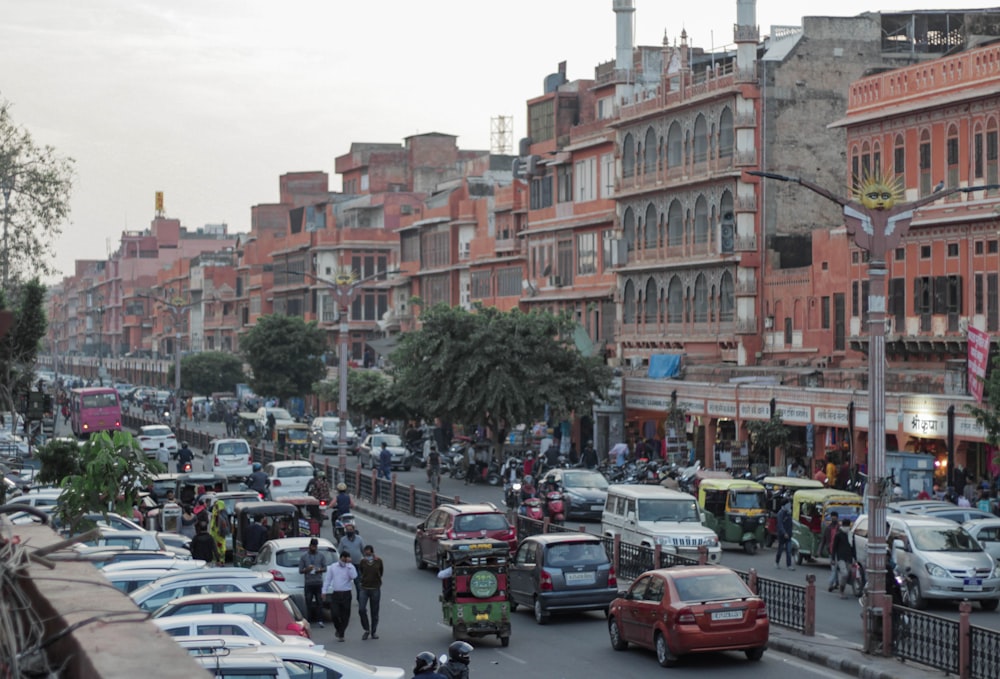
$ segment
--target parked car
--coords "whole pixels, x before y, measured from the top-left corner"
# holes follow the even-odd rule
[[[204,457],[204,471],[222,474],[229,478],[244,479],[252,473],[252,453],[249,443],[244,438],[221,438],[212,441]]]
[[[140,550],[173,552],[183,556],[190,557],[190,552],[181,544],[174,543],[170,544],[163,540],[162,534],[141,529],[137,530],[118,530],[107,528],[100,528],[100,535],[95,539],[80,544],[84,544],[96,547],[111,547],[120,546],[132,550]]]
[[[310,444],[313,451],[319,453],[327,453],[338,452],[339,446],[339,433],[340,419],[336,417],[318,417],[313,419],[310,428]],[[357,434],[352,424],[348,421],[346,425],[346,439],[348,452],[357,454]]]
[[[240,567],[220,567],[166,574],[133,592],[130,596],[140,609],[154,611],[163,605],[180,597],[195,594],[222,592],[266,592],[277,593],[281,592],[273,576],[267,572],[254,572]]]
[[[304,601],[304,576],[298,572],[299,559],[308,549],[311,538],[307,537],[277,539],[268,541],[259,550],[255,564],[251,567],[251,571],[264,572],[272,575],[276,585],[282,591],[296,595],[296,601]],[[323,556],[327,566],[338,561],[336,546],[325,538],[319,538],[318,550]]]
[[[115,588],[124,593],[130,594],[138,589],[155,581],[173,572],[159,569],[138,569],[114,571],[108,571],[104,569],[99,570],[105,577]]]
[[[336,677],[340,679],[404,679],[410,675],[402,668],[385,666],[374,666],[325,649],[319,646],[309,648],[298,646],[284,645],[280,646],[264,646],[257,648],[238,649],[231,652],[230,657],[251,659],[255,657],[276,658],[283,662],[291,677]]]
[[[600,520],[605,506],[609,487],[607,479],[601,474],[593,470],[556,468],[547,472],[536,487],[543,488],[550,481],[554,482],[563,494],[565,519]]]
[[[228,650],[224,653],[191,656],[215,679],[244,679],[251,677],[265,679],[292,679],[283,663],[277,657],[263,655],[257,656],[235,655],[233,651]]]
[[[261,407],[256,411],[258,424],[262,431],[266,432],[268,415],[273,415],[276,427],[279,424],[290,424],[295,422],[295,419],[287,409],[280,407]]]
[[[889,526],[888,540],[897,571],[906,580],[902,595],[904,604],[912,608],[924,608],[929,599],[946,600],[976,600],[984,610],[995,611],[1000,601],[1000,575],[996,561],[971,534],[961,526],[947,519],[916,515],[888,514],[886,518]],[[853,524],[851,534],[857,558],[861,563],[866,563],[869,525],[869,515],[862,515]]]
[[[316,645],[312,640],[296,635],[278,635],[245,614],[202,613],[162,617],[152,619],[153,624],[170,636],[179,637],[200,636],[218,634],[244,637],[256,640],[265,646],[274,646],[283,645],[309,647]]]
[[[183,636],[174,637],[174,641],[180,646],[188,651],[189,655],[196,656],[227,655],[232,649],[259,647],[263,645],[260,641],[247,636],[216,634],[207,634],[205,635]]]
[[[163,425],[146,425],[140,427],[137,439],[139,441],[146,456],[150,458],[156,458],[161,442],[167,450],[172,460],[178,452],[178,446],[176,436],[169,426]]]
[[[159,570],[164,575],[179,571],[197,570],[205,567],[206,562],[198,559],[168,558],[153,558],[149,559],[133,559],[107,563],[101,566],[100,570],[105,573],[111,574],[133,570]]]
[[[674,666],[682,655],[709,651],[742,650],[750,661],[760,660],[767,646],[769,635],[769,619],[764,601],[752,592],[737,573],[721,565],[699,565],[695,566],[679,566],[644,572],[626,592],[612,602],[608,619],[609,634],[612,648],[619,651],[627,649],[630,644],[654,650],[659,664],[664,667]]]
[[[374,469],[380,467],[380,457],[383,441],[392,455],[392,468],[409,471],[413,465],[408,452],[400,436],[393,434],[376,433],[368,435],[358,449],[359,463],[362,467],[369,467]]]
[[[187,595],[166,603],[152,614],[153,618],[200,613],[242,613],[250,615],[253,619],[279,634],[295,634],[305,637],[310,637],[310,625],[295,604],[290,595],[286,593],[278,594],[271,592],[213,592],[215,593]]]
[[[552,612],[603,610],[606,614],[611,603],[618,595],[617,582],[613,568],[599,536],[576,532],[542,534],[525,538],[520,544],[508,570],[508,591],[512,611],[519,605],[533,608],[536,623],[544,624]]]
[[[979,509],[974,507],[961,507],[948,504],[951,506],[944,508],[929,508],[921,511],[919,514],[925,516],[947,519],[956,523],[963,524],[969,521],[980,519],[991,519],[996,518],[996,515]]]
[[[964,529],[968,531],[983,547],[986,551],[990,553],[996,561],[1000,562],[1000,517],[975,519],[962,524]]]
[[[99,569],[109,564],[125,561],[138,561],[161,560],[168,562],[185,559],[190,559],[190,553],[186,557],[178,552],[166,550],[147,550],[133,549],[122,545],[112,546],[108,545],[98,546],[92,546],[74,545],[72,560],[87,561]]]
[[[307,484],[315,477],[315,467],[307,460],[287,460],[271,462],[264,466],[264,471],[270,481],[269,495],[271,500],[280,501],[283,496],[304,494]]]
[[[506,541],[513,553],[517,546],[516,529],[508,522],[504,513],[491,503],[478,504],[443,504],[434,509],[423,522],[418,525],[414,543],[414,554],[417,567],[424,570],[428,565],[437,566],[438,542],[443,539],[449,540],[487,538]]]

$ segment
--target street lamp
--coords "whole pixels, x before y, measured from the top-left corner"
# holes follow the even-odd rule
[[[174,296],[167,300],[147,295],[138,295],[142,297],[147,298],[159,304],[170,313],[173,320],[174,334],[174,356],[175,360],[174,373],[174,410],[172,417],[174,429],[179,428],[181,415],[181,401],[180,397],[181,385],[181,367],[180,344],[181,334],[180,329],[181,315],[195,305],[197,302],[186,302],[184,298],[179,296]],[[173,288],[168,292],[173,293]]]
[[[4,290],[9,290],[9,252],[8,239],[9,217],[9,202],[11,194],[14,191],[16,175],[11,174],[0,177],[0,193],[2,193],[4,200],[3,229],[3,286]]]
[[[98,323],[99,323],[97,340],[98,339],[97,349],[98,357],[98,372],[99,386],[103,386],[104,373],[103,354],[103,320],[105,309],[103,302],[103,296],[98,295],[98,304],[94,311],[98,316]]]
[[[887,656],[892,650],[892,602],[885,589],[888,548],[886,542],[886,502],[893,490],[890,478],[886,477],[885,435],[885,338],[887,254],[895,248],[907,233],[916,209],[957,192],[967,193],[990,190],[998,186],[987,186],[943,189],[908,203],[897,202],[903,197],[902,178],[876,170],[856,183],[853,191],[855,200],[847,200],[807,180],[768,172],[751,171],[747,174],[787,182],[794,182],[842,206],[847,231],[859,248],[868,252],[869,298],[868,404],[869,426],[868,481],[865,490],[869,516],[867,561],[868,587],[865,609],[869,613],[864,617],[865,649],[868,653],[880,652]]]

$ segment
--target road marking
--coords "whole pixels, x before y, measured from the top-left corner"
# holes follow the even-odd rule
[[[524,660],[503,651],[496,651],[497,654],[517,663],[521,664],[523,665],[528,663]]]
[[[823,633],[819,632],[821,633],[816,633],[816,636],[821,636],[828,639],[833,640],[837,640],[838,638],[837,636],[832,634],[827,633]]]
[[[413,610],[410,606],[408,606],[397,600],[391,598],[390,602],[408,611]]]

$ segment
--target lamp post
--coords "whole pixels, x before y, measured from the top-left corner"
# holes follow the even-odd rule
[[[842,206],[847,231],[859,248],[868,252],[869,298],[868,403],[869,429],[868,480],[865,491],[868,510],[868,533],[867,570],[869,587],[866,592],[864,627],[866,652],[890,655],[892,647],[892,601],[885,590],[888,547],[886,543],[886,502],[892,491],[891,479],[886,477],[885,433],[885,339],[887,254],[895,248],[907,233],[916,209],[957,192],[971,193],[996,188],[989,186],[944,189],[907,203],[898,202],[903,196],[902,178],[877,170],[856,182],[853,192],[855,200],[847,200],[807,180],[768,172],[750,171],[750,175],[796,183]]]
[[[174,410],[171,416],[174,428],[179,428],[181,415],[181,401],[180,397],[181,383],[180,341],[181,337],[180,325],[181,315],[195,305],[195,302],[186,302],[184,298],[176,295],[167,300],[145,295],[139,295],[159,304],[170,313],[173,320],[174,334],[174,357],[175,361],[174,372]],[[173,288],[168,292],[173,293]]]
[[[94,311],[98,316],[98,324],[99,324],[97,336],[98,341],[97,345],[98,367],[98,374],[99,386],[103,387],[104,374],[103,353],[103,320],[105,309],[103,302],[103,296],[98,295],[98,304]]]

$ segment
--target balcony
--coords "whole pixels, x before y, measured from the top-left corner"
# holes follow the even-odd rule
[[[757,250],[756,235],[746,235],[744,236],[737,236],[735,240],[735,252],[756,252]]]
[[[750,334],[758,334],[758,324],[756,318],[739,318],[736,323],[736,334],[741,334],[745,335]]]
[[[755,296],[757,293],[757,286],[755,278],[751,278],[750,280],[744,280],[738,281],[735,285],[734,291],[737,296]]]

